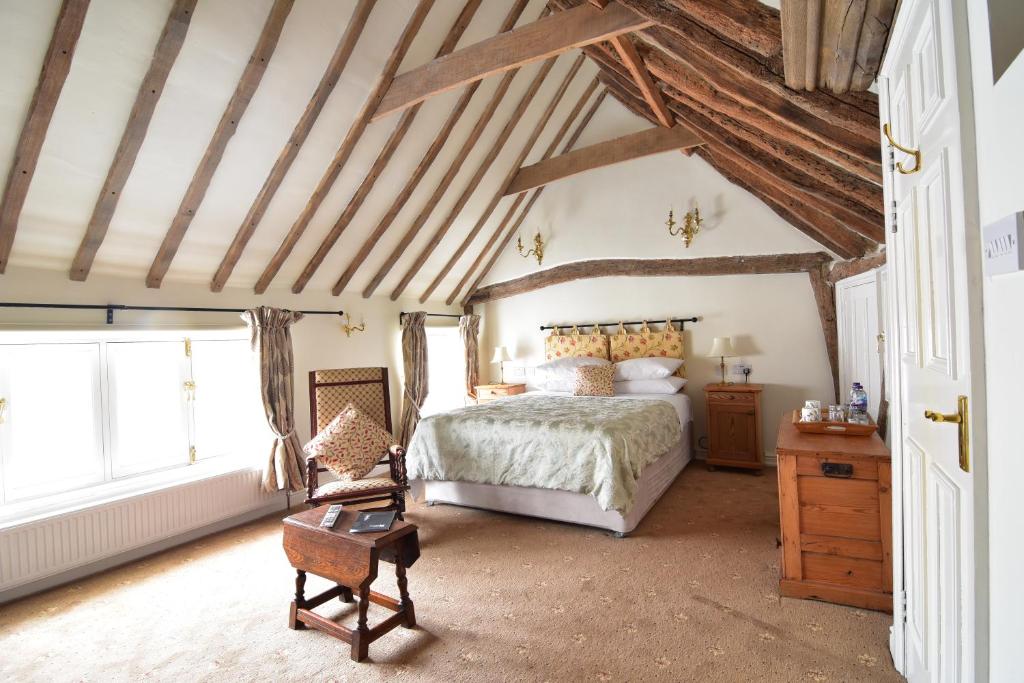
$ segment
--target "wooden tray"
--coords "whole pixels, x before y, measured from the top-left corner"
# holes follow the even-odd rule
[[[800,410],[793,410],[792,421],[797,430],[803,433],[848,436],[868,436],[877,431],[877,424],[868,416],[869,424],[863,424],[844,422],[831,422],[827,421],[811,422],[800,422]]]

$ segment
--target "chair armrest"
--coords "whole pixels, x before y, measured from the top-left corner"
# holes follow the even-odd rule
[[[307,500],[313,499],[315,490],[318,488],[318,468],[316,458],[314,455],[306,458],[307,478]]]
[[[406,451],[402,446],[395,445],[390,448],[388,454],[390,473],[392,480],[403,486],[408,486],[406,464],[405,458],[406,456]]]

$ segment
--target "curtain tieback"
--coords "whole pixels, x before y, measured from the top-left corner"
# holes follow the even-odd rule
[[[417,418],[421,417],[420,416],[420,404],[412,394],[407,387],[404,392],[407,399],[409,403],[415,412]]]

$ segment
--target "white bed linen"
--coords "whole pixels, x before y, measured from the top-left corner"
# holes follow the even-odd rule
[[[692,420],[692,411],[690,397],[683,393],[677,393],[673,394],[623,394],[612,397],[625,400],[650,399],[660,400],[668,403],[674,407],[679,417],[680,425],[685,427],[688,422]],[[533,394],[538,395],[567,396],[572,396],[572,393],[562,392],[556,392],[540,390],[525,391],[525,395]]]

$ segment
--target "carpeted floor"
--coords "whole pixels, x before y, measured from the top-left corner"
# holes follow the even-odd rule
[[[0,681],[342,681],[411,680],[434,681],[898,681],[887,650],[890,615],[778,596],[777,505],[774,472],[762,477],[690,466],[683,473],[631,538],[617,539],[597,530],[449,506],[412,506],[407,518],[420,526],[422,557],[408,573],[419,624],[416,630],[397,629],[370,646],[370,659],[361,665],[351,662],[347,645],[316,631],[290,631],[285,624],[295,576],[281,550],[280,521],[267,518],[100,575],[0,608]],[[396,595],[390,565],[383,565],[376,589]],[[354,624],[354,607],[333,601],[318,611],[345,615]],[[391,613],[371,605],[370,625]],[[306,592],[322,590],[327,584],[311,576]]]

